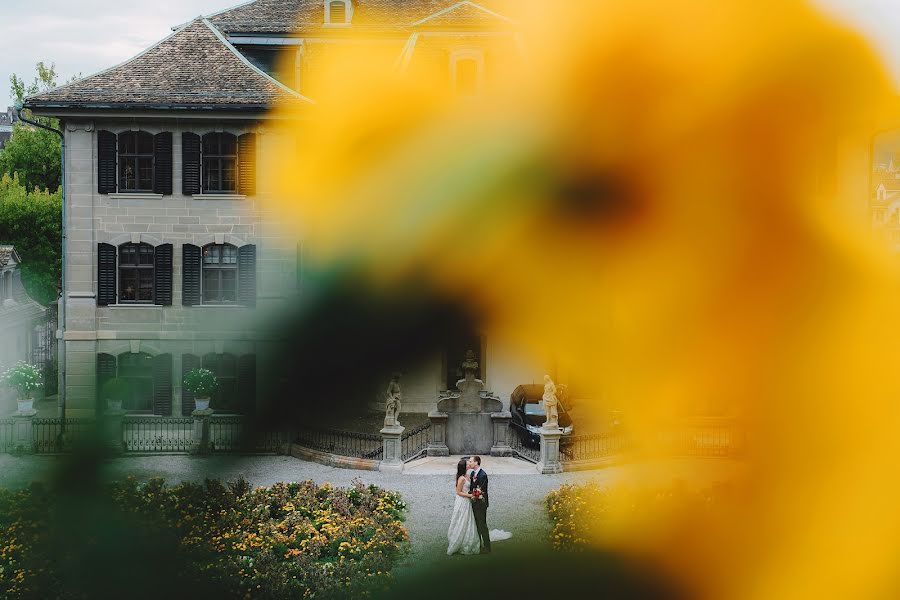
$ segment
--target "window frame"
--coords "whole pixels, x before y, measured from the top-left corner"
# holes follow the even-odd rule
[[[201,247],[200,260],[200,304],[210,306],[226,306],[239,305],[240,294],[239,289],[239,248],[233,244],[227,243],[218,244],[210,243]],[[217,263],[206,263],[207,249],[217,247],[222,249],[233,248],[234,263],[224,263],[225,253],[220,251]],[[207,300],[206,296],[207,292],[207,271],[213,271],[217,272],[218,290],[218,299]],[[222,299],[223,281],[223,273],[227,271],[233,271],[234,277],[233,300]]]
[[[156,305],[156,248],[151,244],[144,242],[126,242],[116,246],[116,304]],[[138,299],[132,300],[123,299],[123,283],[122,270],[131,270],[135,271],[137,287],[136,296],[140,295],[141,272],[150,270],[151,298],[147,300]],[[126,247],[135,247],[136,263],[123,265],[122,259],[123,251]],[[140,247],[150,247],[150,264],[140,264]]]
[[[329,26],[338,26],[338,27],[351,25],[353,13],[353,3],[349,0],[324,0],[324,25]],[[344,20],[340,22],[337,22],[333,20],[331,11],[334,4],[342,4],[344,9]]]
[[[153,367],[153,356],[145,352],[130,353],[132,352],[125,352],[116,356],[116,364],[115,377],[126,381],[135,380],[135,381],[149,379],[149,404],[147,408],[128,408],[123,402],[123,409],[130,414],[154,414],[154,400],[156,381],[154,380]],[[121,375],[122,362],[132,357],[141,357],[142,360],[148,361],[146,368],[149,369],[149,376],[145,375]],[[131,389],[132,393],[139,389],[138,384],[134,384]],[[125,365],[131,367],[136,365]],[[143,365],[137,365],[143,368]]]
[[[243,414],[235,408],[240,406],[239,387],[239,356],[231,353],[224,353],[212,352],[200,356],[200,362],[203,368],[208,369],[216,376],[217,388],[210,400],[210,407],[218,411],[223,411],[226,413]],[[222,407],[222,390],[227,387],[221,384],[231,380],[232,407]],[[230,373],[223,373],[223,362],[230,359],[232,368]]]
[[[484,55],[482,51],[473,49],[467,49],[465,50],[457,50],[452,53],[450,57],[450,81],[451,87],[454,93],[465,97],[475,97],[482,93],[484,89],[486,76]],[[475,74],[474,88],[469,91],[464,91],[460,89],[459,82],[459,64],[464,62],[472,62],[475,66]]]
[[[240,188],[239,174],[240,170],[239,136],[230,132],[208,132],[200,136],[200,186],[201,194],[215,195],[220,194],[237,194]],[[208,161],[217,160],[218,164],[219,189],[214,190],[209,188],[209,184],[206,165]],[[224,189],[224,176],[225,170],[224,166],[226,160],[234,160],[234,189]],[[222,142],[226,135],[233,139],[234,154],[223,154],[222,149]],[[217,136],[217,154],[210,154],[206,152],[206,139],[212,136]]]
[[[117,193],[131,193],[140,194],[153,193],[154,185],[156,178],[156,157],[155,138],[154,134],[142,130],[121,132],[116,134],[116,187]],[[134,159],[137,166],[139,161],[149,159],[151,167],[150,171],[149,188],[140,187],[130,188],[125,187],[122,170],[125,159]],[[134,146],[135,152],[122,152],[123,136],[133,136],[135,140]],[[140,153],[140,139],[143,136],[149,137],[150,145],[150,153]],[[139,185],[140,177],[136,175],[135,179],[136,185]]]

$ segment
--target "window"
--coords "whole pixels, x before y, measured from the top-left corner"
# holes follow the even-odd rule
[[[210,407],[221,412],[240,412],[237,381],[238,375],[236,356],[229,354],[211,354],[203,356],[203,367],[208,369],[216,375],[218,386],[216,391],[211,399]]]
[[[122,409],[133,412],[151,412],[153,408],[154,384],[153,375],[153,359],[148,353],[126,353],[118,356],[118,377],[127,383],[127,390]]]
[[[155,135],[142,131],[128,131],[117,134],[109,131],[99,130],[97,134],[97,168],[98,194],[121,193],[137,193],[172,194],[172,132],[163,132]]]
[[[352,7],[348,7],[348,2],[345,0],[326,0],[326,16],[325,20],[326,24],[349,24],[352,13]]]
[[[456,76],[455,87],[457,92],[463,95],[473,95],[478,91],[479,85],[479,64],[475,59],[468,58],[456,60]]]
[[[119,246],[119,265],[118,269],[119,291],[118,301],[124,303],[152,303],[154,298],[154,247],[145,243],[127,243]]]
[[[202,297],[204,303],[237,303],[238,249],[230,244],[210,244],[203,247],[202,269],[203,273],[202,282]]]
[[[146,132],[128,132],[120,134],[118,139],[119,191],[129,191],[152,192],[153,188],[154,156],[153,136]]]
[[[125,243],[117,247],[101,242],[98,246],[97,305],[102,306],[120,303],[130,303],[170,305],[172,294],[172,244],[161,244],[155,247],[148,243]]]
[[[225,193],[237,191],[237,138],[231,133],[208,133],[202,137],[202,171],[203,193]]]

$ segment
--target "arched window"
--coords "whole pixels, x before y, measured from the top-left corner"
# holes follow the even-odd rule
[[[238,249],[232,244],[207,244],[202,251],[202,295],[203,303],[236,303],[238,295]]]
[[[129,191],[152,192],[154,177],[154,138],[150,133],[138,131],[118,134],[119,191]]]
[[[484,57],[478,50],[464,50],[455,52],[451,57],[451,82],[455,91],[460,95],[469,96],[478,94],[481,90],[484,80]]]
[[[236,136],[229,133],[207,133],[202,138],[202,145],[203,193],[225,193],[236,192],[238,188],[237,169],[237,157],[238,145]]]
[[[132,412],[151,412],[153,408],[154,385],[153,376],[153,357],[146,353],[125,353],[119,355],[117,361],[117,377],[125,381],[126,396],[123,402],[122,409]]]
[[[238,395],[237,380],[238,376],[237,359],[233,354],[218,354],[210,353],[203,356],[203,367],[210,370],[216,375],[218,386],[211,400],[210,406],[214,409],[221,412],[240,412],[240,399]]]
[[[127,243],[119,246],[118,276],[119,284],[119,291],[118,302],[123,303],[154,303],[154,247],[146,243]]]
[[[346,0],[326,0],[326,16],[325,20],[326,24],[349,24],[352,13],[352,6],[348,6],[349,2]]]

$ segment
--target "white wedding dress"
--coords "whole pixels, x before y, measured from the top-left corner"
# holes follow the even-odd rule
[[[458,553],[467,555],[480,553],[480,541],[477,531],[470,499],[454,493],[455,501],[448,530],[448,544],[447,555]],[[512,533],[496,529],[489,531],[489,537],[492,542],[512,538]],[[470,485],[468,476],[463,487],[463,492],[468,494]]]

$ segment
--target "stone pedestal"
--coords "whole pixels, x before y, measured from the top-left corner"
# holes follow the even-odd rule
[[[514,455],[512,449],[508,443],[508,429],[512,414],[508,411],[497,412],[491,413],[491,418],[493,434],[493,442],[490,454],[493,456],[505,457]]]
[[[430,412],[428,415],[431,422],[430,437],[426,452],[427,456],[449,456],[449,450],[446,441],[446,432],[448,417],[447,413],[437,412]]]
[[[387,471],[400,473],[403,469],[401,442],[402,434],[405,428],[398,424],[386,426],[380,431],[383,439],[383,458],[379,467],[379,471]]]
[[[190,452],[193,454],[207,454],[210,450],[210,418],[213,413],[212,409],[194,410],[192,413],[193,420],[192,429],[191,448]]]
[[[17,452],[27,453],[29,454],[34,453],[35,449],[33,429],[33,420],[38,411],[33,409],[31,410],[18,412],[12,415],[14,421],[13,426],[13,446]]]
[[[103,416],[101,422],[103,429],[101,433],[104,445],[112,452],[117,454],[123,452],[124,448],[123,423],[125,411],[118,409],[109,409]]]
[[[540,461],[536,466],[538,472],[542,474],[549,474],[562,473],[563,471],[560,459],[560,454],[559,449],[562,432],[557,428],[550,428],[542,427],[540,435],[541,439],[540,448]]]
[[[454,455],[491,454],[494,447],[497,426],[494,425],[493,415],[503,413],[502,403],[496,395],[486,390],[482,381],[475,378],[472,371],[467,371],[465,379],[460,380],[456,383],[457,391],[442,392],[437,404],[437,411],[431,414],[442,415],[445,424],[442,429],[440,450],[436,449],[428,455],[435,455],[445,447],[448,453]],[[436,419],[432,417],[432,427],[435,427]],[[505,431],[501,436],[505,444]],[[502,447],[498,446],[498,451],[502,451]]]

